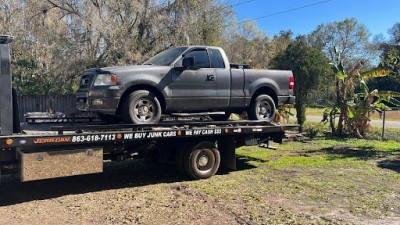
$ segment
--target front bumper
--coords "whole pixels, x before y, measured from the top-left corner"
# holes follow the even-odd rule
[[[119,104],[120,98],[118,90],[114,90],[109,87],[100,87],[102,88],[91,89],[86,91],[82,91],[78,90],[76,94],[77,102],[77,109],[80,111],[87,111],[98,112],[106,114],[115,114],[117,110]]]

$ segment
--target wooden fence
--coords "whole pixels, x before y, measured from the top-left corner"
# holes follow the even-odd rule
[[[77,112],[76,105],[76,99],[75,95],[51,96],[31,96],[25,95],[27,96],[18,96],[18,100],[19,112],[20,121],[24,121],[24,114],[28,112],[50,112],[54,113],[57,112],[61,112],[67,115]]]

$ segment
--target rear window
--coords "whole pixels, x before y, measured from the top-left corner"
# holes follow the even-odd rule
[[[219,50],[215,49],[209,49],[209,51],[211,62],[211,67],[214,68],[225,68],[224,60],[223,59],[221,54]]]

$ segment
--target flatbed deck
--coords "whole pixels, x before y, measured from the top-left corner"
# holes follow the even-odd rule
[[[266,122],[241,120],[239,121],[225,121],[221,122],[211,121],[207,122],[203,121],[168,121],[157,124],[142,125],[120,124],[111,125],[93,124],[82,124],[71,126],[51,126],[54,124],[26,124],[22,125],[23,132],[20,134],[15,134],[4,136],[0,136],[0,148],[3,150],[19,147],[25,148],[30,147],[79,144],[85,143],[100,144],[112,143],[116,144],[128,141],[158,139],[168,139],[189,137],[213,137],[235,135],[248,135],[250,134],[258,136],[274,134],[283,132],[287,130],[297,129],[298,125],[276,125]]]
[[[263,145],[268,147],[270,140],[281,143],[286,131],[297,129],[298,125],[277,125],[262,121],[253,121],[241,120],[239,121],[167,121],[156,124],[143,125],[121,124],[108,125],[98,124],[82,124],[70,126],[52,126],[53,124],[23,124],[21,133],[0,136],[0,169],[2,174],[19,173],[22,181],[27,181],[103,172],[103,160],[113,160],[119,161],[132,158],[135,153],[157,161],[173,161],[183,172],[196,179],[207,178],[215,174],[220,165],[232,169],[236,168],[235,148],[245,145]]]

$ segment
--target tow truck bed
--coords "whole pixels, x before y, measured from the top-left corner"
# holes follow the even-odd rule
[[[245,121],[206,122],[166,122],[157,124],[143,125],[120,124],[110,125],[95,125],[91,124],[74,126],[50,126],[47,124],[36,125],[27,127],[21,126],[24,131],[20,134],[16,134],[0,136],[0,147],[3,152],[15,148],[43,147],[65,145],[65,146],[81,144],[111,144],[116,145],[139,140],[152,140],[159,139],[163,140],[179,138],[205,137],[214,138],[229,136],[264,136],[273,137],[277,140],[282,138],[285,130],[297,129],[298,125],[276,125],[262,121]]]
[[[191,167],[201,168],[201,159],[207,171],[212,167],[207,168],[209,158],[213,158],[218,168],[219,164],[232,169],[236,169],[235,148],[245,145],[251,145],[268,144],[270,140],[280,143],[286,130],[296,129],[298,125],[276,125],[261,121],[226,121],[222,122],[208,121],[168,121],[157,124],[143,125],[117,124],[119,125],[84,124],[77,126],[51,126],[47,124],[23,125],[24,133],[0,136],[0,165],[3,170],[3,174],[12,173],[20,173],[21,181],[26,181],[59,177],[102,172],[103,160],[115,160],[119,161],[127,159],[138,153],[146,157],[152,157],[156,156],[168,162],[175,161],[178,167],[185,167],[186,161],[191,159],[191,154],[186,152],[191,152],[201,148],[205,155],[197,156],[194,163]],[[216,170],[203,177],[201,169],[197,175],[189,171],[182,171],[195,178],[206,178],[215,174]],[[212,156],[214,151],[218,151],[218,156]]]

